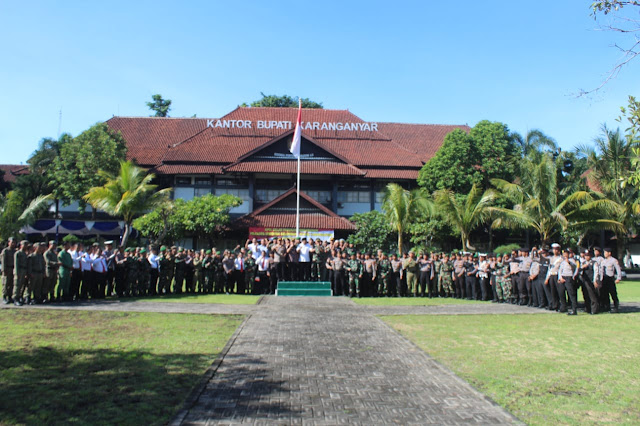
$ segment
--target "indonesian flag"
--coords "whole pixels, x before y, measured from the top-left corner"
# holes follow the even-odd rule
[[[300,158],[301,136],[301,99],[299,99],[299,107],[295,129],[291,146],[290,151],[296,158]]]

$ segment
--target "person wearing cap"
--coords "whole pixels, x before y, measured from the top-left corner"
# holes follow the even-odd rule
[[[3,303],[8,304],[12,301],[14,282],[14,258],[16,250],[16,240],[11,236],[8,240],[8,245],[4,248],[0,254],[0,262],[2,266],[2,288]]]
[[[242,292],[241,294],[257,294],[254,289],[256,283],[257,269],[257,265],[256,261],[252,256],[250,252],[246,252],[244,256],[245,262],[245,268],[244,281],[242,290],[238,290],[239,293]],[[259,258],[263,256],[267,252],[258,251]]]
[[[577,262],[570,257],[571,253],[568,249],[565,249],[562,254],[563,259],[560,263],[558,270],[558,279],[557,286],[560,305],[559,313],[564,313],[565,312],[569,315],[577,315],[577,289],[574,283],[574,279],[578,266]],[[571,305],[571,309],[567,311],[567,305],[565,293],[568,295]]]
[[[177,248],[177,253],[174,259],[174,275],[173,294],[181,294],[183,290],[185,273],[185,266],[186,256],[182,247]]]
[[[93,275],[93,289],[92,298],[99,299],[103,299],[105,296],[106,283],[107,269],[107,262],[99,246],[94,249],[91,266]]]
[[[563,258],[561,255],[561,246],[557,243],[551,244],[552,254],[549,258],[549,267],[545,281],[545,293],[549,302],[548,310],[559,310],[559,300],[557,284],[558,278],[558,271]]]
[[[146,248],[140,248],[140,253],[138,259],[138,269],[139,273],[138,278],[138,284],[139,292],[143,295],[147,295],[152,294],[151,283],[151,265],[149,261],[149,254]]]
[[[361,262],[356,259],[356,254],[354,250],[350,256],[350,259],[346,262],[345,269],[348,275],[349,297],[361,297],[361,281],[363,274],[363,266]]]
[[[490,300],[491,295],[490,280],[490,262],[486,253],[480,253],[478,262],[477,267],[477,273],[480,291],[480,300],[486,301]]]
[[[464,288],[467,300],[473,300],[477,298],[477,292],[476,275],[478,270],[477,265],[474,260],[470,252],[465,252],[464,255]]]
[[[44,243],[34,243],[34,251],[29,256],[28,268],[29,282],[29,290],[33,295],[33,299],[31,300],[31,304],[40,304],[44,299],[44,289],[43,285],[46,266],[43,254],[45,248]]]
[[[102,255],[105,259],[107,263],[106,284],[106,295],[109,296],[115,295],[114,283],[115,275],[115,258],[116,254],[113,248],[114,240],[109,240],[104,242],[105,249],[102,251]]]
[[[530,301],[531,277],[532,276],[531,272],[532,260],[527,247],[523,247],[519,249],[519,256],[517,259],[519,262],[517,280],[517,288],[518,298],[515,302],[520,305],[528,305]]]
[[[461,299],[465,297],[465,273],[466,271],[465,266],[465,262],[462,257],[462,253],[458,252],[455,257],[455,260],[453,261],[455,293],[455,298]]]
[[[28,254],[27,252],[29,244],[28,240],[22,240],[20,243],[20,249],[14,252],[14,282],[12,298],[16,306],[21,306],[23,301],[22,298],[27,285],[28,273]]]
[[[548,261],[546,258],[546,251],[543,249],[537,250],[534,248],[531,254],[533,259],[530,273],[532,284],[532,289],[530,301],[530,306],[536,307],[542,309],[546,308],[548,304],[547,298],[544,289],[544,283],[548,270]]]
[[[382,288],[379,289],[379,295],[389,297],[392,295],[393,278],[392,280],[392,269],[390,261],[388,257],[385,253],[381,253],[378,262],[378,270],[379,278],[382,284]]]
[[[509,302],[511,295],[511,280],[509,277],[509,264],[510,260],[507,252],[503,255],[499,255],[496,259],[495,267],[491,274],[495,276],[495,290],[497,303],[502,303]]]
[[[583,258],[580,263],[580,268],[579,279],[582,289],[583,296],[585,303],[585,312],[594,315],[599,313],[600,308],[599,303],[600,299],[599,294],[599,290],[596,286],[598,280],[595,278],[599,276],[599,264],[593,258],[593,254],[589,249],[585,249],[582,253]]]
[[[451,262],[448,254],[444,253],[439,267],[438,274],[442,288],[443,293],[445,297],[455,297],[455,292],[454,283],[455,275],[453,263]]]
[[[54,293],[57,282],[59,264],[56,250],[57,246],[55,240],[49,241],[48,247],[44,254],[46,269],[44,283],[45,299],[48,294],[48,300],[53,301],[55,300],[55,295]]]
[[[170,292],[171,278],[170,271],[172,267],[172,262],[167,247],[163,245],[160,249],[159,270],[158,294],[160,295],[169,294]]]
[[[64,242],[62,249],[58,254],[58,262],[60,266],[58,269],[58,285],[56,293],[56,299],[62,301],[69,301],[70,277],[73,266],[73,262],[69,253],[70,246],[70,242]]]
[[[618,260],[612,256],[612,252],[611,248],[604,248],[604,259],[600,264],[600,279],[602,283],[602,287],[600,291],[601,297],[601,302],[603,310],[610,310],[611,313],[619,313],[619,300],[617,294],[616,284],[620,282],[622,278],[622,272]],[[613,301],[613,307],[611,307],[611,301]]]

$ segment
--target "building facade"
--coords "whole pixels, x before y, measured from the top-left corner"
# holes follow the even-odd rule
[[[173,197],[187,200],[207,194],[231,194],[243,199],[243,204],[231,211],[233,220],[232,227],[246,234],[252,227],[271,226],[282,228],[295,227],[295,208],[291,211],[291,197],[295,198],[297,161],[289,151],[297,115],[297,108],[265,108],[239,107],[220,119],[135,117],[113,117],[106,122],[110,128],[121,133],[127,142],[129,158],[156,174],[159,184],[173,188]],[[337,232],[349,231],[354,228],[347,220],[351,215],[380,209],[385,186],[390,182],[396,182],[408,187],[414,186],[420,169],[439,149],[446,134],[455,129],[470,130],[466,125],[436,125],[366,122],[347,110],[302,109],[301,179],[301,227],[315,229],[332,229]]]

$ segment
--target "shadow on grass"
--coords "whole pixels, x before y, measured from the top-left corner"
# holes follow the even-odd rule
[[[244,355],[226,355],[221,367],[216,373],[186,418],[187,422],[203,422],[207,420],[251,421],[257,418],[263,419],[267,418],[283,420],[293,417],[299,417],[301,412],[290,408],[290,398],[289,389],[284,385],[284,381],[270,379],[271,372],[266,369],[263,361]]]
[[[60,350],[47,347],[42,347],[31,350],[11,351],[0,351],[0,423],[5,424],[130,424],[162,424],[167,422],[180,406],[190,390],[198,381],[211,361],[208,355],[159,355],[141,351],[93,350]]]

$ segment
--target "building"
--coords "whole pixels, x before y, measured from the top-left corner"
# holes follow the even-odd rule
[[[106,122],[110,128],[121,133],[127,142],[129,158],[156,174],[159,185],[173,187],[173,197],[187,200],[206,194],[232,194],[242,198],[243,204],[231,211],[233,219],[231,228],[244,235],[276,228],[275,233],[295,227],[295,206],[297,161],[289,151],[297,116],[297,108],[263,108],[239,107],[220,119],[187,118],[113,117]],[[455,129],[470,130],[467,125],[436,125],[366,122],[347,110],[302,109],[301,186],[301,228],[343,234],[354,228],[347,218],[354,214],[380,209],[385,185],[396,181],[408,187],[414,186],[420,169],[436,152],[442,144],[446,134]]]

